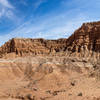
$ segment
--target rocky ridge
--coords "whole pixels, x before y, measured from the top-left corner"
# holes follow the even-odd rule
[[[4,45],[0,47],[0,57],[1,55],[0,62],[0,100],[67,100],[75,100],[73,99],[80,100],[100,100],[100,59],[96,60],[92,59],[88,59],[90,56],[90,58],[94,58],[94,56],[99,59],[99,50],[100,52],[99,43],[99,36],[100,22],[94,22],[92,23],[86,23],[84,24],[77,30],[67,39],[50,40],[40,39],[26,39],[14,38],[5,43]],[[41,55],[45,55],[46,56],[41,56]],[[9,59],[4,59],[7,58]]]
[[[67,47],[66,47],[68,51],[69,51],[74,54],[75,53],[77,54],[75,55],[86,56],[93,56],[93,55],[97,57],[98,58],[100,58],[100,22],[92,22],[90,23],[84,23],[79,29],[74,32],[74,34],[73,34],[68,38],[67,43]]]
[[[20,38],[22,39],[18,38],[14,38],[12,39],[7,42],[2,46],[1,45],[0,52],[1,57],[7,54],[13,53],[18,56],[22,56],[33,55],[41,55],[54,54],[61,51],[66,45],[67,39],[50,40],[46,40],[41,38],[39,39],[29,39],[31,38],[27,39],[23,38],[24,39]]]
[[[96,58],[100,58],[100,21],[97,22],[85,23],[78,29],[67,39],[50,40],[46,40],[41,38],[39,39],[26,39],[14,38],[9,41],[2,46],[0,48],[0,53],[1,57],[5,56],[5,55],[13,53],[14,55],[19,57],[19,56],[36,55],[54,55],[63,52],[64,55],[71,55],[83,57],[89,57],[94,56]]]

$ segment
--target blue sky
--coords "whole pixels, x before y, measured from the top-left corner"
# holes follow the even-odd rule
[[[76,29],[82,25],[82,23],[86,22],[95,21],[99,21],[100,19],[100,0],[88,0],[90,1],[84,0],[0,0],[0,45],[12,38],[16,37],[20,37],[25,38],[23,37],[30,38],[42,38],[51,39],[66,38],[72,34]]]

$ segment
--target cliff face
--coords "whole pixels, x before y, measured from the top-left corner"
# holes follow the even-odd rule
[[[67,39],[50,40],[46,40],[41,38],[39,39],[18,39],[16,38],[12,39],[3,45],[0,49],[0,54],[2,58],[2,55],[13,53],[18,56],[34,55],[55,54],[60,53],[62,51],[66,54],[67,52],[67,55],[82,56],[82,57],[86,56],[86,57],[90,56],[90,57],[94,55],[99,58],[100,58],[100,22],[94,22],[90,23],[85,23],[77,30]]]
[[[3,45],[0,49],[0,53],[1,55],[3,54],[14,53],[19,56],[33,55],[46,54],[53,54],[58,52],[62,50],[66,45],[67,39],[52,40],[38,39],[19,39],[15,38],[13,39],[12,39]]]
[[[100,22],[93,22],[91,23],[84,23],[79,29],[75,31],[73,35],[68,38],[67,43],[67,50],[71,52],[72,53],[78,53],[76,54],[80,53],[79,54],[83,53],[83,57],[85,55],[93,55],[93,53],[96,53],[99,57],[100,47]]]

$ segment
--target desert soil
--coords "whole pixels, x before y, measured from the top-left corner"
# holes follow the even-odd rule
[[[93,66],[93,64],[87,60],[85,61],[82,59],[76,58],[56,57],[23,57],[25,58],[20,57],[22,58],[8,59],[0,59],[0,100],[100,100],[100,83],[99,76],[95,76]]]

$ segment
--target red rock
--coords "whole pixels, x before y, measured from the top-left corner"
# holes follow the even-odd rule
[[[2,46],[1,46],[0,50],[0,54],[1,58],[4,54],[5,57],[5,55],[13,53],[14,54],[18,56],[35,55],[45,55],[52,54],[50,55],[60,53],[61,51],[65,52],[65,54],[67,53],[69,56],[69,54],[72,55],[85,57],[83,56],[91,56],[95,55],[96,57],[100,58],[100,53],[99,55],[100,49],[100,21],[98,22],[84,23],[81,27],[74,32],[74,34],[73,34],[67,39],[50,40],[46,40],[41,38],[39,39],[22,39],[14,38],[9,41]],[[68,52],[66,52],[67,50]]]
[[[1,46],[0,50],[0,54],[1,56],[4,55],[11,53],[14,53],[18,56],[35,55],[39,55],[42,54],[40,55],[47,54],[53,54],[62,50],[66,45],[67,39],[52,40],[38,39],[22,39],[14,38],[12,39],[4,44],[5,45]]]

